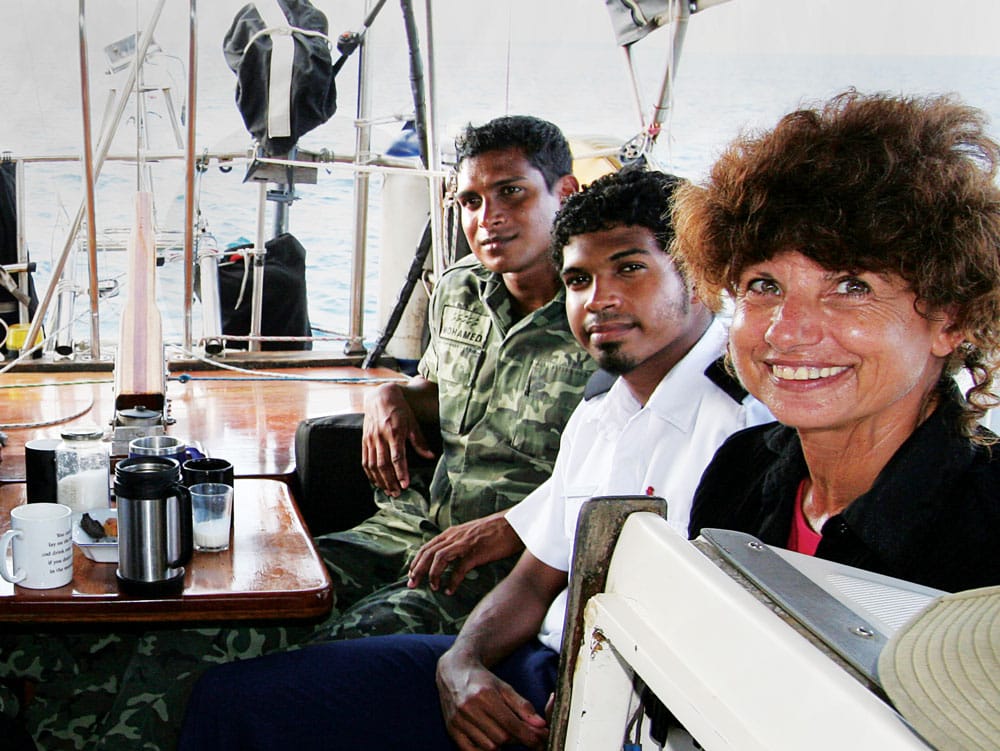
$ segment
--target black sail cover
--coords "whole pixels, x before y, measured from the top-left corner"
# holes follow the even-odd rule
[[[264,243],[267,251],[262,298],[261,334],[265,336],[288,336],[307,337],[313,335],[310,323],[305,275],[306,251],[294,235],[284,233]],[[244,275],[253,272],[242,263],[220,265],[218,273],[223,334],[245,336],[250,333],[252,312],[250,288],[245,284]],[[311,341],[263,342],[260,348],[265,351],[298,350],[312,350]],[[227,349],[247,349],[247,343],[237,340],[227,342]]]
[[[296,145],[299,137],[328,120],[336,110],[335,76],[339,66],[334,66],[327,37],[328,27],[326,16],[307,0],[256,0],[239,11],[225,37],[224,52],[227,63],[237,76],[236,102],[248,130],[261,145],[268,156],[284,156]],[[268,91],[273,87],[272,76],[281,81],[272,103]],[[275,115],[286,118],[286,127],[275,130]],[[289,38],[294,44],[294,54],[288,55],[291,45],[286,43]],[[290,77],[287,95],[283,82]],[[278,28],[270,33],[259,34],[262,30]],[[277,16],[279,9],[284,15],[284,20]]]

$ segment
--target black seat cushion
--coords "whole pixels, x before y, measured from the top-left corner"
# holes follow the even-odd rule
[[[295,495],[301,513],[311,533],[315,536],[334,531],[349,529],[372,515],[376,509],[373,498],[373,488],[364,472],[361,462],[361,441],[364,415],[358,412],[305,419],[300,423],[295,433]],[[408,455],[412,472],[425,476],[428,484],[437,460],[427,460],[410,451]],[[428,438],[437,456],[439,449],[432,441],[438,434],[429,432]]]

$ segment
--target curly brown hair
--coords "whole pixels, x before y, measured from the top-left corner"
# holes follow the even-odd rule
[[[964,366],[973,376],[963,427],[972,436],[976,420],[999,401],[990,389],[1000,354],[1000,191],[994,182],[1000,158],[1000,146],[986,134],[986,115],[951,96],[907,97],[862,94],[852,89],[815,108],[798,110],[783,117],[772,131],[741,136],[725,150],[712,169],[706,186],[682,185],[676,192],[673,213],[676,236],[673,252],[708,304],[718,309],[725,293],[734,294],[743,269],[792,248],[828,270],[861,271],[898,275],[910,285],[923,316],[947,309],[966,338],[945,364],[944,376],[951,376]]]

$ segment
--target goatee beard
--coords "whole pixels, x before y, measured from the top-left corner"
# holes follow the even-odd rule
[[[635,368],[636,362],[631,358],[620,352],[620,345],[616,343],[602,348],[596,359],[600,367],[604,370],[614,375],[625,375]]]

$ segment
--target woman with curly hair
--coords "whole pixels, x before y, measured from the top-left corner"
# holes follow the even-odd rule
[[[992,389],[1000,337],[1000,191],[994,183],[1000,149],[985,133],[985,116],[949,97],[910,98],[861,94],[851,89],[818,108],[788,114],[769,132],[741,137],[718,160],[706,185],[681,187],[675,201],[676,255],[705,300],[734,305],[728,355],[742,383],[780,422],[736,433],[721,448],[702,478],[691,515],[691,536],[708,526],[748,531],[768,543],[951,591],[1000,583],[1000,458],[990,446],[998,439],[976,422],[997,400]],[[953,377],[964,367],[972,377],[972,387],[963,396]]]

